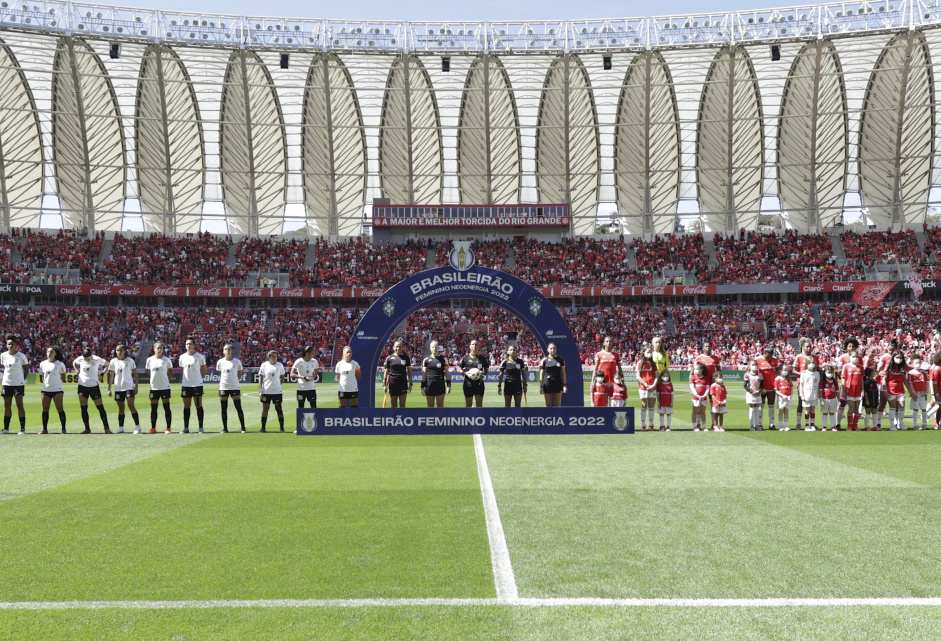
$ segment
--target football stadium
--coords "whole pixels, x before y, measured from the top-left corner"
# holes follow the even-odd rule
[[[0,440],[0,639],[26,639],[935,639],[941,636],[941,554],[932,551],[941,522],[941,82],[941,4],[936,0],[843,2],[765,10],[597,20],[440,22],[298,19],[8,0],[0,3],[0,357],[4,419]]]

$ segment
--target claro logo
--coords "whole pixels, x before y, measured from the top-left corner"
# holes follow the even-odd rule
[[[118,293],[122,295],[134,296],[140,293],[140,288],[119,288]]]
[[[801,285],[801,292],[822,292],[824,288],[824,284],[816,284],[814,285]]]
[[[59,295],[66,295],[71,294],[76,295],[81,293],[82,289],[79,285],[75,287],[60,287],[58,291]]]

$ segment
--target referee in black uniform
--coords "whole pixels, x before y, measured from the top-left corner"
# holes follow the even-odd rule
[[[405,406],[406,395],[412,390],[412,372],[411,359],[404,351],[402,341],[396,340],[393,346],[393,354],[388,357],[384,364],[385,377],[384,382],[384,389],[391,398],[393,408]]]
[[[470,352],[462,358],[460,365],[461,372],[465,375],[463,387],[466,407],[470,407],[475,403],[477,407],[482,407],[485,385],[484,380],[489,370],[489,360],[479,352],[477,339],[471,341],[470,346]],[[481,373],[481,377],[476,381],[468,379],[467,372],[473,369],[478,369]]]
[[[427,407],[443,407],[445,394],[451,392],[451,380],[450,371],[446,362],[439,354],[439,346],[438,341],[434,340],[430,344],[430,355],[422,363],[423,378],[421,384],[422,394],[427,397]]]

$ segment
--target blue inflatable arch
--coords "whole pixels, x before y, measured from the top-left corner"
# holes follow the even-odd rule
[[[473,265],[473,258],[457,260],[452,250],[452,264],[463,268],[449,266],[423,271],[393,286],[369,308],[354,331],[350,344],[354,358],[360,365],[364,374],[359,387],[360,406],[375,407],[375,373],[386,355],[382,351],[396,328],[412,313],[438,301],[460,298],[484,301],[500,306],[514,313],[534,335],[545,354],[549,343],[555,343],[559,354],[566,364],[567,392],[563,393],[562,402],[564,406],[584,406],[583,378],[579,350],[571,330],[560,313],[550,301],[531,285],[505,272]]]

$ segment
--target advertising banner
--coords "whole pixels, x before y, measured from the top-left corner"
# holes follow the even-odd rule
[[[417,435],[440,434],[613,434],[634,432],[634,408],[580,407],[462,408],[417,408],[395,409],[360,407],[356,408],[306,408],[297,410],[297,435]]]

